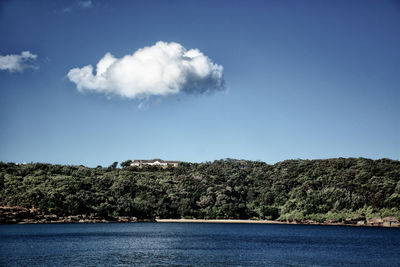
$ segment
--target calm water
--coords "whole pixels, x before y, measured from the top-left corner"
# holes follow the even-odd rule
[[[125,224],[68,224],[46,225],[0,225],[0,266],[125,266],[129,265],[146,266],[313,266],[400,266],[400,229],[294,225],[224,224],[176,223],[129,223]]]

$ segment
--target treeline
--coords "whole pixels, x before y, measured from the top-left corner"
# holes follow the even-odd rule
[[[95,168],[46,164],[39,163],[18,165],[13,163],[0,163],[0,205],[9,206],[35,207],[49,213],[61,216],[96,213],[105,216],[134,216],[140,219],[149,218],[227,218],[244,219],[255,218],[264,219],[334,221],[389,216],[394,216],[400,219],[400,162],[388,159],[374,160],[359,158],[340,158],[323,160],[289,160],[270,165],[262,162],[228,159],[202,163],[182,163],[176,168],[143,167],[137,168],[122,164],[122,169],[115,163],[106,168],[99,166]]]

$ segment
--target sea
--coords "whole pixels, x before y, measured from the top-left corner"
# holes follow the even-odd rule
[[[96,224],[44,224],[0,225],[0,266],[400,266],[400,229],[386,228],[331,226],[303,225],[197,223],[100,223]]]

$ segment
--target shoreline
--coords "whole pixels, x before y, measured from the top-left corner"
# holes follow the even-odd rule
[[[117,218],[114,220],[101,219],[97,220],[85,219],[70,221],[72,220],[33,220],[9,221],[5,223],[3,221],[0,225],[21,224],[86,224],[109,223],[178,223],[187,223],[230,224],[256,224],[295,225],[308,225],[331,226],[339,226],[362,227],[394,228],[400,228],[400,226],[396,224],[394,225],[378,223],[380,224],[367,223],[361,224],[356,223],[334,222],[328,222],[304,221],[286,221],[264,220],[254,220],[232,219],[163,219],[125,220],[127,219],[122,220]]]
[[[289,221],[267,220],[255,220],[247,219],[249,220],[239,219],[156,219],[155,222],[160,223],[212,223],[243,224],[269,224],[292,225],[311,225],[334,226],[341,226],[364,227],[373,227],[396,228],[400,228],[400,226],[396,225],[373,224],[369,223],[362,223],[364,224],[356,223],[334,222],[318,222],[309,220],[303,221]]]
[[[115,217],[107,216],[102,216],[97,213],[65,216],[58,216],[54,214],[46,214],[34,208],[30,209],[17,206],[12,207],[6,206],[0,206],[0,225],[5,224],[54,224],[65,223],[69,224],[74,223],[127,223],[144,222],[167,223],[219,223],[242,224],[276,224],[299,225],[314,225],[337,226],[375,227],[396,228],[400,228],[400,223],[395,217],[391,216],[380,218],[351,220],[347,220],[339,222],[329,221],[319,222],[312,220],[291,221],[247,219],[182,219],[160,218],[138,219],[137,217],[127,216],[119,216]]]
[[[231,223],[235,224],[239,223],[250,224],[288,224],[290,223],[282,221],[266,220],[253,220],[247,219],[249,220],[241,219],[155,219],[155,222],[160,223]]]

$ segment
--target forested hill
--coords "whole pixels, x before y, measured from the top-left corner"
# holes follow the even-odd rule
[[[82,166],[68,166],[37,163],[19,165],[12,163],[0,163],[0,205],[9,206],[35,207],[47,213],[62,216],[95,213],[104,216],[134,216],[139,218],[231,218],[244,219],[251,218],[292,220],[341,221],[350,219],[394,216],[400,219],[400,162],[388,159],[374,160],[359,158],[340,158],[323,160],[289,160],[270,165],[262,162],[230,159],[204,163],[182,163],[176,168],[145,167],[141,168],[131,167],[117,168],[117,163],[105,168],[90,168]]]

